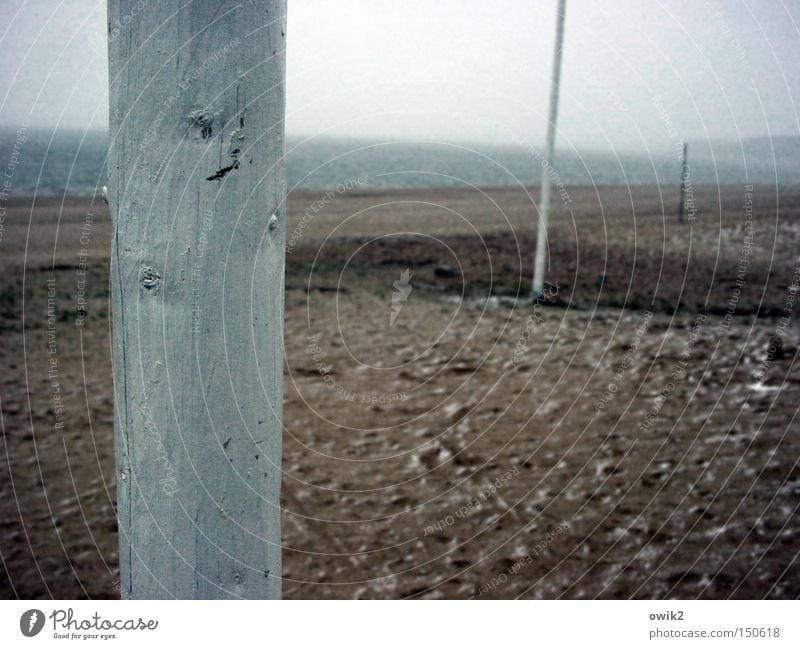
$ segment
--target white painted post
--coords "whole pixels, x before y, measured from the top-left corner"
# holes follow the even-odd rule
[[[551,183],[550,170],[553,164],[560,83],[560,73],[562,56],[566,0],[559,0],[557,11],[556,34],[552,73],[552,80],[549,104],[548,124],[545,157],[546,155],[547,167],[542,169],[538,231],[534,267],[532,294],[534,300],[539,299],[543,294],[545,263],[547,252],[547,235],[550,201],[550,191]]]
[[[279,598],[281,581],[280,490],[285,176],[283,166],[286,0],[196,0],[186,3],[109,0],[110,121],[109,198],[113,216],[112,283],[117,472],[121,594],[126,598]]]

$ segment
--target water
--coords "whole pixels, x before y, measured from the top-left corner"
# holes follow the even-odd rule
[[[452,186],[474,185],[479,186],[538,185],[542,171],[542,153],[532,148],[453,144],[419,141],[371,141],[352,139],[316,138],[312,139],[288,138],[286,162],[289,188],[328,189],[345,182],[368,188]],[[104,165],[107,143],[107,134],[99,132],[52,131],[28,129],[23,131],[8,127],[0,129],[0,169],[13,173],[3,179],[11,183],[9,195],[91,195],[106,183]],[[690,143],[691,180],[695,184],[797,184],[800,180],[800,137],[750,139],[741,142]],[[551,176],[567,185],[676,185],[680,177],[680,165],[675,151],[613,153],[609,152],[560,150]]]

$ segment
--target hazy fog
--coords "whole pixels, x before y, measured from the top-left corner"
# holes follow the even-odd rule
[[[494,142],[541,141],[544,135],[556,0],[428,0],[289,0],[287,129],[290,134],[320,134]],[[777,0],[671,0],[667,2],[640,0],[568,0],[559,139],[561,146],[636,149],[669,147],[677,133],[684,139],[727,138],[800,133],[796,98],[800,97],[800,6]],[[1,123],[104,129],[107,120],[106,3],[95,0],[3,0],[2,61]]]

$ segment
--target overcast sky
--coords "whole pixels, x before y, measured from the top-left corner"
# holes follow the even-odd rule
[[[320,134],[433,139],[466,142],[542,142],[544,136],[557,0],[288,0],[287,131],[291,134]],[[800,98],[800,2],[779,0],[568,0],[559,135],[561,146],[632,149],[669,146],[674,138],[670,125],[685,139],[728,138],[800,133],[800,117],[796,100]],[[3,0],[0,123],[104,129],[107,121],[106,0]]]

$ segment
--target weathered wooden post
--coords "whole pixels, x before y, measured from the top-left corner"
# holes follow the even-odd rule
[[[543,296],[545,261],[547,253],[547,236],[550,201],[551,178],[550,173],[553,164],[560,85],[560,77],[563,43],[566,0],[558,0],[556,31],[549,103],[548,122],[546,145],[546,166],[542,169],[542,173],[537,241],[535,254],[532,293],[532,297],[535,301]]]
[[[109,0],[110,119],[109,198],[113,216],[112,283],[117,471],[121,593],[125,598],[276,598],[280,596],[281,552],[279,495],[281,471],[282,348],[285,184],[283,162],[286,0],[197,0],[187,3],[158,3],[139,0]]]

